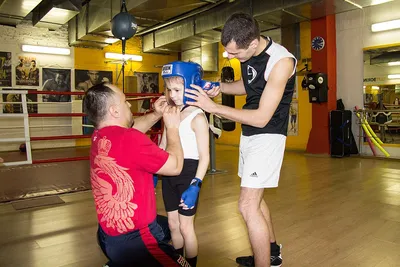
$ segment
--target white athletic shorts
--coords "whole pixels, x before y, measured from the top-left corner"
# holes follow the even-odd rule
[[[241,187],[256,188],[273,188],[278,186],[280,174],[285,148],[286,136],[279,134],[258,134],[251,136],[245,136],[241,135],[240,139],[239,160],[238,176],[241,177]]]

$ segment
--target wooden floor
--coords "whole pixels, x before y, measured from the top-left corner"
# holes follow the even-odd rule
[[[265,199],[270,206],[278,242],[283,244],[284,267],[335,266],[389,267],[400,266],[400,165],[398,161],[390,161],[356,158],[333,159],[328,157],[307,156],[299,153],[286,152],[279,188],[270,190],[265,193]],[[91,191],[60,195],[66,203],[61,205],[18,211],[9,203],[0,205],[0,266],[27,267],[100,267],[106,261],[95,241],[96,218]],[[238,148],[226,146],[218,146],[217,154],[218,158],[217,167],[228,171],[224,174],[207,177],[202,188],[196,224],[199,243],[199,267],[219,267],[236,266],[235,257],[250,253],[250,248],[245,227],[237,208],[237,203],[239,192],[239,178],[236,177]],[[160,183],[157,188],[158,211],[164,213]]]
[[[90,169],[87,161],[68,161],[70,162],[38,164],[18,166],[12,166],[4,168],[0,168],[0,202],[3,202],[20,199],[43,196],[51,194],[59,194],[67,192],[71,192],[87,190],[91,188],[90,183]],[[62,148],[38,150],[32,152],[33,159],[53,159],[77,157],[89,156],[89,147],[79,147],[77,148]],[[26,153],[12,152],[4,153],[3,151],[0,155],[7,162],[26,160]]]

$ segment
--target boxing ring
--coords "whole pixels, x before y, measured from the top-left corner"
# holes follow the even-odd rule
[[[2,108],[6,105],[21,105],[22,113],[0,113],[0,120],[4,118],[23,118],[22,125],[1,127],[2,129],[13,128],[23,128],[23,137],[0,137],[0,143],[20,143],[19,149],[23,151],[0,152],[0,157],[4,157],[5,162],[0,170],[0,189],[0,202],[67,193],[92,189],[90,185],[89,155],[90,141],[85,145],[69,144],[69,146],[33,149],[34,142],[49,142],[71,140],[88,140],[92,134],[85,134],[83,129],[92,128],[94,126],[84,123],[82,119],[76,125],[81,129],[83,134],[53,135],[32,136],[32,129],[36,128],[73,127],[73,125],[62,125],[56,124],[32,125],[33,121],[40,119],[44,121],[56,118],[83,118],[87,115],[81,112],[45,112],[31,113],[28,105],[64,104],[72,106],[74,102],[82,105],[82,100],[72,100],[68,102],[28,102],[27,95],[61,95],[82,96],[85,92],[64,92],[25,90],[0,90],[0,94],[18,94],[22,96],[20,102],[8,102],[4,101],[0,103]],[[210,167],[206,175],[224,174],[226,170],[218,170],[216,166],[216,158],[215,133],[210,129]],[[139,101],[149,99],[152,105],[161,94],[125,93],[128,101]],[[162,120],[146,133],[152,141],[158,144],[160,142],[163,129]],[[149,109],[145,112],[132,112],[134,117],[141,116],[153,110]]]
[[[18,142],[22,142],[26,149],[26,160],[10,162],[4,162],[4,166],[15,166],[27,164],[37,164],[61,162],[73,161],[88,160],[90,156],[71,157],[43,159],[36,159],[32,158],[32,142],[42,141],[63,140],[67,140],[86,139],[91,137],[91,134],[47,136],[42,136],[32,137],[30,134],[30,121],[36,118],[82,117],[86,117],[86,114],[82,113],[29,113],[28,111],[27,94],[48,95],[69,95],[73,96],[78,95],[84,95],[84,92],[63,92],[45,91],[23,90],[14,90],[10,91],[0,91],[1,94],[17,94],[21,95],[21,102],[2,102],[1,104],[17,105],[22,104],[22,113],[16,114],[10,114],[4,113],[0,114],[0,118],[4,117],[13,118],[23,118],[24,137],[14,138],[0,138],[0,143],[5,143],[9,142],[13,143]],[[135,101],[149,99],[153,102],[162,94],[126,93],[127,101]],[[161,136],[162,132],[162,128],[158,131],[149,131],[147,134],[154,137],[154,135]],[[29,105],[36,104],[47,104],[45,103],[57,104],[57,102],[30,102]],[[146,113],[133,112],[134,117],[143,115]],[[82,127],[93,127],[92,125],[88,125],[82,124]],[[43,128],[52,127],[52,125],[44,125]]]
[[[62,92],[27,90],[17,89],[19,90],[0,90],[0,94],[11,94],[20,95],[21,102],[8,102],[4,101],[0,103],[2,109],[7,105],[18,105],[22,108],[17,109],[22,113],[0,113],[0,120],[5,118],[12,121],[21,120],[21,124],[10,126],[7,122],[0,127],[6,131],[14,128],[24,134],[20,136],[0,136],[1,145],[8,144],[14,147],[13,151],[0,152],[0,157],[3,157],[5,161],[0,169],[0,186],[2,190],[0,194],[0,202],[79,191],[90,190],[89,159],[89,139],[92,134],[84,134],[84,129],[94,127],[83,123],[83,119],[74,127],[81,128],[82,134],[58,135],[48,135],[32,136],[32,130],[36,128],[43,128],[42,132],[46,133],[50,129],[61,126],[47,121],[62,118],[83,118],[87,115],[81,112],[61,113],[40,112],[34,113],[29,113],[29,105],[63,104],[72,106],[74,101],[68,102],[28,102],[27,95],[35,94],[40,95],[66,95],[75,96],[84,95],[84,92]],[[54,147],[42,149],[33,149],[35,143],[57,142],[65,140],[87,140],[88,144],[79,146],[75,143],[62,147]],[[127,100],[131,102],[149,99],[153,103],[161,94],[126,93]],[[146,133],[155,142],[161,139],[163,125],[156,130],[152,129]],[[144,115],[144,112],[132,112],[134,117]],[[34,120],[42,120],[43,125],[34,125]],[[77,100],[74,104],[82,106],[82,100]],[[72,127],[72,124],[61,125],[63,127]],[[17,150],[22,148],[22,152]]]

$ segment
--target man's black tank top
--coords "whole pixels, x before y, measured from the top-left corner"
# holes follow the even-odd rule
[[[259,128],[244,124],[242,126],[242,132],[244,136],[249,136],[266,133],[287,135],[290,103],[291,103],[294,90],[296,75],[295,76],[297,60],[287,49],[277,43],[273,42],[271,38],[267,37],[268,45],[260,54],[249,59],[248,61],[241,63],[241,73],[247,95],[246,102],[242,109],[257,109],[264,89],[268,81],[269,75],[275,65],[280,59],[289,57],[294,59],[295,63],[292,75],[287,83],[281,100],[271,119],[264,128]]]

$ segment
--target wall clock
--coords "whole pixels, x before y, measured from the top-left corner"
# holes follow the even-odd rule
[[[313,50],[318,51],[322,50],[324,48],[325,44],[325,40],[321,37],[319,36],[317,36],[313,38],[311,44]]]

